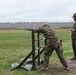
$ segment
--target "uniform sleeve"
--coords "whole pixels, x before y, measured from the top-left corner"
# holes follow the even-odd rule
[[[73,26],[73,29],[72,27],[71,31],[76,32],[76,22]]]
[[[76,24],[74,28],[75,30],[76,28]]]
[[[45,30],[41,27],[38,28],[40,29],[36,29],[33,31],[37,32],[41,32],[41,33]]]

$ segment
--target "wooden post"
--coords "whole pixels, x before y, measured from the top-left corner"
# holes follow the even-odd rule
[[[38,67],[40,64],[40,48],[38,50]],[[40,41],[41,40],[38,40],[37,43],[38,47],[40,47]],[[39,35],[40,35],[39,31],[37,34],[37,39],[39,39],[40,39]]]
[[[33,70],[37,69],[35,67],[35,33],[33,29],[32,34],[32,62],[33,60],[32,65],[32,70]]]

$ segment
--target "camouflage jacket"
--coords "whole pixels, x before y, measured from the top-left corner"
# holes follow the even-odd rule
[[[38,29],[34,31],[39,32],[43,34],[46,39],[54,38],[58,39],[57,38],[55,34],[55,32],[51,27],[47,26],[48,27],[41,27]]]
[[[72,39],[76,39],[76,23],[74,23],[72,33]]]

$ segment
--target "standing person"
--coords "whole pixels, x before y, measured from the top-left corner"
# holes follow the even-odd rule
[[[72,49],[73,47],[74,57],[70,60],[76,60],[76,13],[73,14],[73,19],[75,22],[71,30],[72,34],[71,36],[72,40]]]
[[[38,27],[40,28],[33,31],[38,32],[39,32],[43,34],[46,39],[47,43],[47,46],[44,51],[44,63],[42,69],[44,70],[48,70],[49,60],[49,58],[52,54],[54,50],[55,50],[57,54],[59,59],[60,59],[60,61],[65,68],[65,70],[66,70],[70,69],[68,68],[66,60],[64,58],[62,52],[63,54],[63,52],[59,39],[56,37],[55,32],[50,26],[49,28],[49,26],[46,22],[42,27]]]

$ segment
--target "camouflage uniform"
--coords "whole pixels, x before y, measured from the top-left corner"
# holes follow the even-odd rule
[[[73,14],[73,19],[75,22],[71,30],[72,32],[71,39],[72,37],[72,46],[74,54],[74,57],[70,60],[76,60],[76,13]]]
[[[72,31],[72,37],[71,35],[72,39],[72,45],[74,53],[74,57],[76,57],[76,23],[74,23],[73,27],[71,31]]]
[[[44,51],[44,66],[45,68],[48,67],[49,62],[49,58],[52,54],[54,50],[55,50],[57,54],[59,59],[60,59],[60,61],[64,67],[67,67],[67,63],[63,56],[62,52],[63,52],[60,42],[56,36],[54,30],[50,27],[45,25],[41,27],[37,30],[34,30],[40,32],[43,34],[47,41],[47,46]]]

